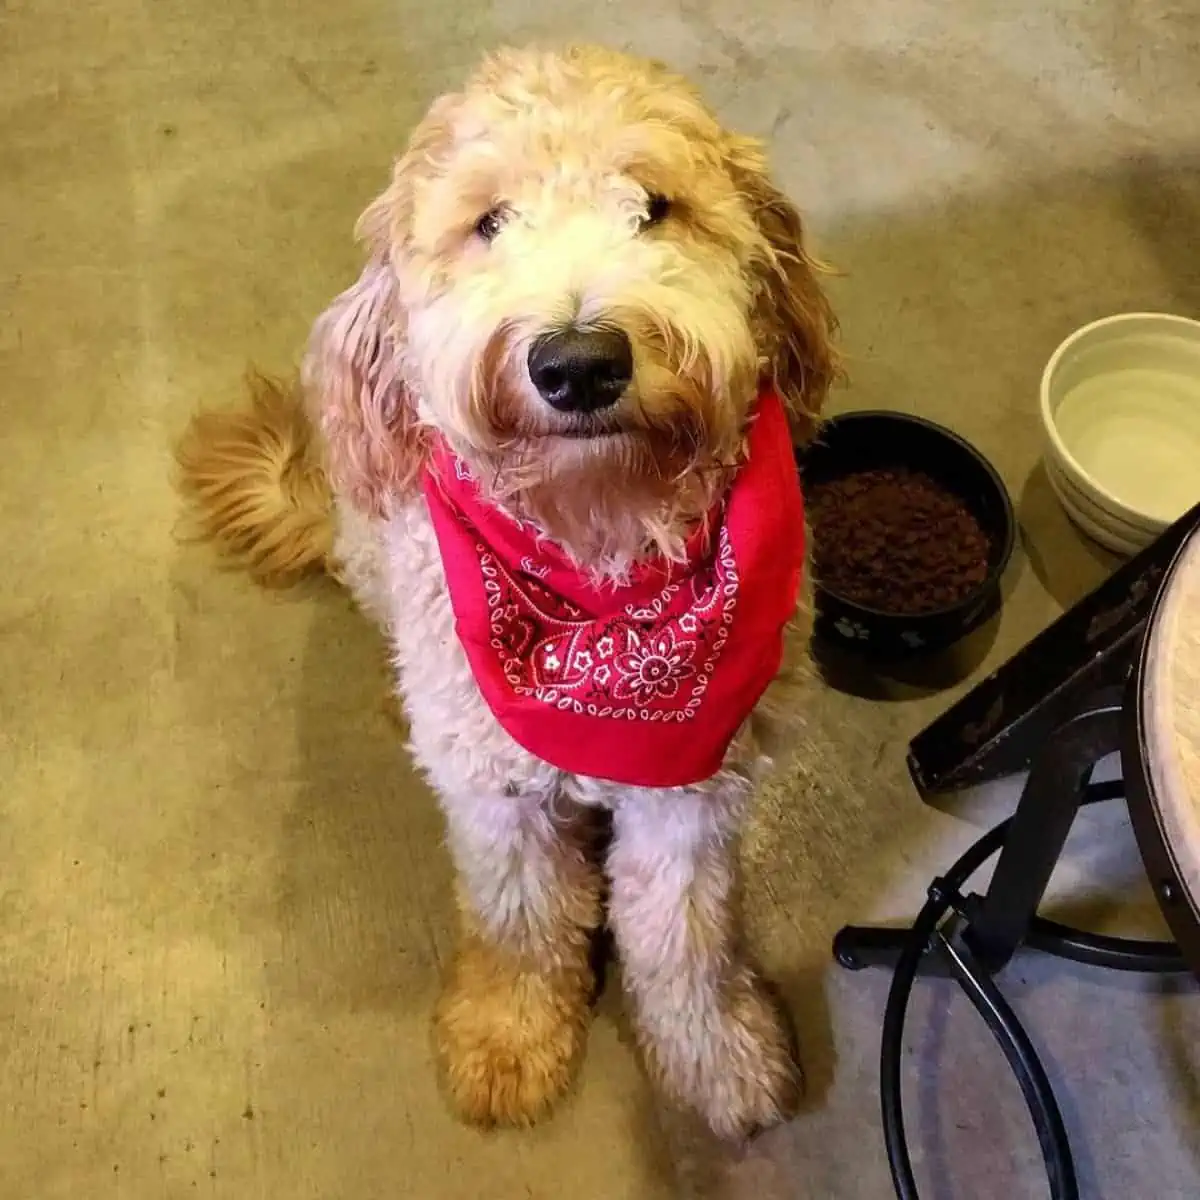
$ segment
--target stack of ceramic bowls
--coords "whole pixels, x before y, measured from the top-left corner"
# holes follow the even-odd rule
[[[1041,383],[1041,415],[1045,437],[1045,464],[1050,483],[1076,526],[1117,554],[1132,555],[1152,541],[1200,500],[1200,322],[1166,314],[1132,313],[1109,317],[1081,328],[1064,341],[1047,364]]]

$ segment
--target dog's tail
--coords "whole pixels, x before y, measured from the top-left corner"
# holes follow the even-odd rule
[[[333,540],[333,502],[328,479],[321,464],[315,431],[305,410],[299,388],[254,374],[250,379],[250,406],[244,410],[205,412],[195,415],[176,448],[177,485],[185,506],[185,532],[193,539],[212,543],[230,564],[245,570],[261,583],[279,586],[326,567]]]

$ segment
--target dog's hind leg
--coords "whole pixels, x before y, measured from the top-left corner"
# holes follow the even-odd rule
[[[584,1049],[595,977],[591,961],[592,936],[601,922],[601,876],[588,850],[585,815],[550,790],[515,786],[495,795],[442,795],[451,848],[458,868],[462,932],[457,957],[436,1013],[435,1040],[452,1106],[466,1119],[479,1124],[526,1124],[540,1117],[569,1086]]]
[[[316,437],[297,387],[254,375],[250,380],[251,404],[244,409],[197,413],[176,447],[178,489],[185,504],[185,527],[191,538],[212,543],[224,559],[266,584],[285,584],[305,573],[326,568],[333,539],[333,500],[320,459]]]
[[[607,865],[612,884],[609,913],[636,1031],[651,1077],[668,1098],[700,1113],[717,1136],[738,1141],[791,1115],[800,1099],[801,1080],[788,1025],[742,953],[736,910],[736,836],[750,784],[730,771],[702,787],[628,793],[614,808],[614,841]]]

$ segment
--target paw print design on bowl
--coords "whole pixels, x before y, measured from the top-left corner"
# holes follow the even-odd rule
[[[869,639],[869,630],[863,625],[842,616],[834,624],[834,628],[843,638],[853,641],[865,641]]]

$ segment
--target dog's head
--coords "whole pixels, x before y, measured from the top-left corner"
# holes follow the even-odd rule
[[[316,327],[309,370],[336,482],[354,505],[378,513],[415,480],[434,432],[467,461],[494,499],[544,528],[578,558],[603,571],[619,572],[647,548],[676,555],[691,522],[707,510],[739,456],[748,411],[764,381],[778,386],[800,438],[810,432],[835,369],[830,312],[806,254],[798,212],[767,178],[759,144],[724,132],[693,89],[665,68],[606,50],[585,48],[560,52],[503,51],[486,61],[461,92],[439,98],[414,133],[388,188],[359,222],[371,258],[359,282],[335,302]]]

